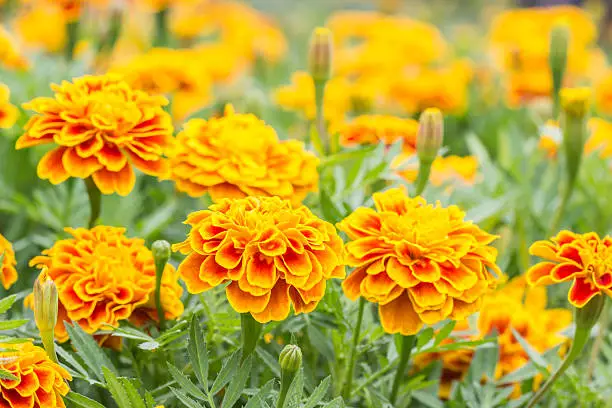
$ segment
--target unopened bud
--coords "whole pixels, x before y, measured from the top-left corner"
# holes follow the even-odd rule
[[[171,245],[167,241],[163,240],[160,240],[153,242],[151,249],[155,262],[156,266],[161,265],[162,269],[168,261],[171,255]]]
[[[48,275],[47,270],[45,267],[36,280],[34,286],[34,314],[36,324],[42,336],[46,333],[53,333],[55,327],[57,322],[58,314],[58,293],[57,288],[53,280]]]
[[[549,63],[553,77],[553,85],[561,87],[561,83],[567,64],[569,43],[570,39],[570,30],[568,25],[564,22],[558,22],[553,27],[551,32],[550,41]]]
[[[327,28],[317,27],[313,32],[310,42],[308,58],[309,58],[309,67],[310,73],[314,81],[326,81],[330,79],[332,74],[333,44],[333,39],[331,31]]]
[[[280,354],[279,359],[279,363],[282,371],[285,371],[289,373],[293,373],[297,372],[300,368],[302,364],[302,353],[300,347],[296,345],[286,345]]]
[[[560,100],[563,113],[567,116],[575,118],[581,118],[586,117],[590,109],[591,94],[591,90],[585,86],[580,88],[565,88],[560,91]]]
[[[421,115],[419,121],[419,127],[417,135],[416,148],[418,156],[421,161],[433,161],[442,145],[444,129],[444,121],[442,112],[436,108],[427,108]]]

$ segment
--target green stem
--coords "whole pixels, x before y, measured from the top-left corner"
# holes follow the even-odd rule
[[[165,267],[165,262],[160,270],[156,264],[156,269],[158,269],[156,272],[155,300],[155,304],[157,313],[159,320],[159,324],[160,330],[162,333],[165,329],[166,323],[165,317],[165,313],[162,306],[161,299],[161,287],[163,274]]]
[[[169,10],[166,6],[155,14],[155,36],[153,42],[153,46],[158,47],[168,46],[168,18]]]
[[[277,401],[276,408],[283,408],[287,395],[289,389],[294,378],[295,378],[296,372],[287,372],[287,370],[282,370],[281,375],[281,387],[279,393],[279,397]]]
[[[600,320],[600,328],[591,350],[591,353],[587,367],[587,379],[590,380],[593,376],[598,357],[604,342],[604,338],[608,332],[609,319],[610,315],[610,307],[606,304],[604,307]]]
[[[548,232],[548,236],[553,236],[557,231],[559,227],[567,206],[571,197],[573,189],[573,184],[571,187],[568,183],[565,188],[562,196],[560,204],[556,210]]]
[[[355,390],[351,392],[351,395],[358,395],[360,391],[374,382],[396,367],[397,363],[397,360],[394,361],[380,370],[376,372],[369,377],[368,377],[366,381],[359,385]]]
[[[351,393],[354,374],[354,370],[357,357],[357,348],[359,343],[360,337],[361,328],[366,301],[363,297],[360,297],[359,304],[358,314],[356,323],[355,328],[352,334],[352,346],[347,370],[346,375],[346,380],[344,386],[343,393],[343,397],[345,401],[349,400]]]
[[[326,153],[329,152],[329,140],[327,134],[325,123],[324,110],[324,96],[326,84],[327,81],[316,80],[314,83],[315,89],[316,120],[316,128],[318,136],[318,142],[322,147],[324,154],[328,154]]]
[[[88,226],[89,228],[93,228],[100,216],[101,208],[101,194],[99,190],[93,181],[94,180],[90,177],[85,180],[86,188],[89,199],[90,205],[90,216]]]
[[[417,196],[422,194],[428,182],[431,170],[431,166],[433,161],[425,161],[421,160],[419,165],[419,169],[417,177],[416,184],[415,195]]]
[[[255,349],[261,333],[263,325],[254,319],[250,313],[242,313],[241,317],[242,345],[242,361],[244,362],[248,356],[252,354]]]
[[[68,62],[72,62],[74,55],[74,50],[78,39],[79,29],[79,20],[75,20],[67,23],[66,28],[67,40],[65,50],[65,57]]]
[[[416,336],[412,335],[413,336],[402,336],[401,348],[400,353],[399,362],[395,376],[389,401],[394,405],[397,399],[399,388],[402,382],[413,348],[416,343]]]
[[[47,353],[49,357],[53,362],[58,363],[58,360],[55,348],[54,335],[54,331],[53,330],[43,333],[41,331],[41,338],[43,346]]]

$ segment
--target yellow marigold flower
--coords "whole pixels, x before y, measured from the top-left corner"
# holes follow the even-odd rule
[[[5,129],[10,128],[14,125],[18,118],[19,114],[19,110],[15,106],[10,103],[10,89],[4,84],[0,82],[0,129]]]
[[[178,189],[196,197],[209,192],[214,202],[226,198],[236,198],[251,195],[277,196],[288,199],[295,205],[299,204],[309,192],[316,191],[318,187],[317,158],[312,154],[304,150],[304,144],[294,140],[280,141],[274,129],[252,114],[235,114],[232,106],[227,105],[224,116],[218,118],[189,120],[178,135],[173,149],[169,152],[172,176]]]
[[[173,249],[189,256],[179,265],[178,270],[190,293],[199,293],[226,282],[230,282],[226,289],[226,295],[231,306],[239,313],[249,313],[260,323],[284,320],[289,314],[291,304],[296,314],[313,312],[325,292],[326,280],[333,278],[344,278],[343,243],[332,225],[316,217],[304,206],[293,207],[290,202],[276,197],[249,197],[235,200],[226,199],[208,209],[190,214],[185,223],[192,226],[186,241],[173,245]]]
[[[0,282],[5,289],[9,289],[16,281],[18,276],[16,268],[17,263],[15,257],[15,255],[11,243],[0,233],[0,256],[1,260],[0,265]]]
[[[429,181],[433,186],[441,186],[448,183],[457,183],[468,185],[473,185],[476,180],[476,176],[478,172],[478,159],[474,156],[467,156],[463,157],[451,155],[450,156],[438,157],[433,161]],[[403,178],[412,183],[417,179],[418,171],[418,163],[415,162],[407,168],[400,170],[399,173]],[[403,154],[394,160],[395,166],[398,166],[407,159],[407,155]]]
[[[17,141],[15,148],[19,149],[42,144],[54,143],[59,146],[45,154],[38,165],[37,174],[42,179],[47,179],[54,184],[58,184],[70,177],[87,178],[91,176],[98,189],[104,194],[118,193],[125,196],[134,188],[135,176],[132,165],[147,174],[160,177],[167,176],[168,168],[166,160],[162,157],[165,148],[171,145],[173,128],[170,116],[162,108],[168,101],[162,96],[151,96],[142,91],[132,89],[126,82],[115,76],[101,76],[86,76],[51,87],[55,93],[54,97],[41,97],[24,104],[24,108],[37,112],[25,126],[26,132]]]
[[[602,113],[608,115],[612,115],[612,69],[608,69],[596,83],[593,87],[594,91],[594,97],[597,110]]]
[[[61,9],[53,7],[34,7],[19,14],[16,18],[14,22],[16,32],[22,41],[24,45],[33,48],[39,48],[48,52],[57,52],[64,48],[66,41],[66,21]]]
[[[526,289],[525,278],[516,278],[500,289],[486,296],[477,321],[477,333],[472,333],[466,321],[458,322],[454,332],[455,336],[467,340],[478,340],[496,334],[499,347],[499,357],[496,368],[495,377],[487,380],[496,380],[517,370],[529,362],[530,358],[514,335],[512,329],[516,330],[537,352],[543,353],[563,343],[567,339],[559,333],[569,326],[572,320],[571,311],[564,309],[546,309],[547,298],[545,288]],[[421,369],[433,361],[442,360],[443,368],[440,380],[440,397],[449,398],[453,381],[460,381],[468,371],[473,354],[472,349],[461,349],[446,352],[425,354],[417,357],[414,364]],[[517,385],[513,397],[520,397],[520,389]],[[539,375],[535,380],[534,388],[538,387],[541,380]],[[449,338],[448,343],[454,341]]]
[[[66,380],[71,381],[72,377],[64,368],[50,360],[44,349],[35,346],[30,342],[16,344],[0,344],[0,348],[7,350],[0,352],[0,369],[6,370],[17,378],[18,380],[0,379],[0,406],[8,408],[66,408],[62,396],[66,395],[70,390]]]
[[[56,283],[59,295],[59,311],[55,334],[58,341],[66,341],[68,336],[63,323],[75,321],[87,332],[92,334],[100,330],[118,326],[119,322],[133,317],[138,322],[142,322],[143,313],[158,320],[152,302],[155,286],[155,267],[152,253],[144,244],[144,239],[126,238],[124,228],[98,226],[91,229],[64,229],[73,237],[57,241],[50,249],[43,250],[43,256],[37,256],[30,261],[30,265],[40,268],[47,267],[48,276]],[[183,310],[179,297],[182,293],[174,267],[167,263],[162,288],[162,305],[167,318],[176,319]],[[28,306],[33,307],[32,298],[26,300]]]
[[[316,115],[315,94],[314,82],[311,76],[307,72],[300,71],[292,73],[291,85],[283,86],[277,89],[274,94],[274,98],[277,104],[283,108],[289,110],[296,111],[302,114],[309,120],[314,120]],[[332,123],[338,122],[342,120],[351,107],[350,90],[350,84],[345,78],[335,77],[327,82],[324,98],[324,116],[326,120]]]
[[[92,1],[90,0],[25,0],[24,3],[32,6],[32,9],[50,9],[59,11],[65,21],[73,21],[78,19],[81,14],[84,5],[86,1]]]
[[[180,121],[196,111],[205,107],[211,102],[211,81],[200,61],[198,54],[192,50],[179,50],[159,48],[137,56],[127,63],[115,66],[109,71],[122,75],[125,81],[135,89],[141,90],[153,95],[164,95],[172,97],[171,112],[173,117]]]
[[[588,122],[588,127],[590,135],[585,144],[584,149],[584,155],[590,155],[596,153],[603,159],[607,159],[612,157],[612,123],[600,118],[591,118]],[[563,138],[561,130],[556,121],[549,120],[540,130],[539,147],[546,153],[549,158],[556,158]]]
[[[526,273],[527,282],[531,285],[546,285],[563,282],[572,282],[568,295],[569,302],[577,308],[582,308],[594,297],[598,295],[605,295],[612,296],[612,237],[606,236],[602,239],[594,232],[579,234],[564,230],[560,232],[550,240],[537,241],[530,248],[530,254],[545,260],[533,266]]]
[[[0,25],[0,65],[10,69],[25,69],[28,67],[28,63],[18,50],[15,44],[15,41],[10,34],[6,31],[2,25]]]
[[[459,320],[480,309],[483,297],[495,284],[495,279],[488,269],[500,273],[496,264],[497,250],[489,245],[496,237],[481,230],[478,226],[464,220],[465,213],[455,206],[444,208],[438,203],[434,206],[427,203],[422,197],[409,198],[402,189],[395,188],[372,195],[377,210],[360,207],[338,224],[338,228],[346,233],[351,241],[346,245],[347,265],[355,267],[354,271],[343,283],[344,292],[349,299],[354,300],[361,296],[372,302],[379,304],[379,315],[385,332],[409,335],[417,333],[424,324],[434,324],[447,318]]]
[[[416,149],[416,137],[418,129],[418,122],[412,119],[399,117],[388,115],[362,115],[355,118],[351,121],[332,131],[340,133],[340,141],[343,145],[348,146],[358,144],[375,144],[381,142],[387,145],[391,145],[401,139],[404,152],[414,153]]]

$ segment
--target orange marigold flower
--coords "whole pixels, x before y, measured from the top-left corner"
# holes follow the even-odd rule
[[[467,156],[463,157],[452,155],[451,156],[437,157],[432,164],[429,182],[435,186],[441,186],[447,183],[457,183],[467,185],[473,185],[476,180],[476,176],[478,172],[478,159],[474,156]],[[418,173],[418,163],[414,162],[407,168],[399,171],[399,174],[408,181],[412,183],[417,179]],[[396,158],[395,162],[397,166],[404,162],[408,158],[404,153]]]
[[[15,44],[15,41],[10,34],[6,31],[2,25],[0,25],[0,66],[12,69],[24,69],[28,67],[28,63],[18,50]]]
[[[0,346],[4,351],[0,352],[0,369],[5,370],[15,376],[17,380],[0,379],[0,406],[8,408],[65,408],[62,396],[66,395],[70,390],[66,380],[71,381],[72,377],[64,368],[50,360],[44,349],[35,346],[30,342],[16,344],[0,344]]]
[[[92,334],[100,330],[118,326],[120,321],[130,318],[137,311],[136,318],[145,314],[151,316],[153,307],[150,299],[154,296],[155,282],[155,267],[152,252],[144,245],[144,239],[126,238],[124,228],[98,226],[91,229],[64,229],[73,237],[57,241],[50,249],[43,250],[43,256],[37,256],[30,261],[30,265],[40,268],[48,267],[48,276],[57,284],[59,301],[58,323],[55,329],[56,338],[60,341],[66,341],[68,337],[63,321],[75,321],[87,332]],[[162,303],[167,318],[174,319],[184,310],[178,296],[182,294],[173,265],[167,264],[164,274],[165,278],[161,293]],[[32,299],[28,299],[28,305],[32,307]]]
[[[545,285],[562,282],[572,282],[568,295],[569,302],[577,308],[583,307],[594,297],[601,294],[612,296],[612,237],[607,236],[602,239],[597,233],[593,232],[582,234],[577,234],[567,230],[563,230],[550,240],[543,240],[535,242],[530,248],[530,254],[546,260],[533,266],[526,272],[527,282],[531,285]]]
[[[64,81],[61,85],[51,85],[56,97],[38,97],[23,106],[37,112],[25,126],[26,132],[17,141],[15,148],[19,149],[42,144],[54,143],[59,146],[45,154],[38,164],[37,173],[40,178],[47,179],[54,184],[58,184],[70,177],[87,178],[91,176],[98,189],[104,194],[118,193],[125,196],[134,188],[135,176],[132,165],[149,175],[164,177],[168,171],[167,161],[162,157],[165,148],[172,143],[173,128],[171,118],[162,108],[168,101],[162,96],[151,96],[142,91],[134,90],[125,82],[115,75],[87,76],[75,79],[73,83]]]
[[[57,52],[63,49],[67,41],[66,30],[66,26],[67,22],[61,9],[54,7],[34,7],[18,14],[15,19],[14,24],[15,30],[20,39],[26,47],[37,49],[48,52]]]
[[[485,380],[497,380],[517,370],[529,362],[530,358],[513,333],[514,328],[537,352],[543,353],[563,343],[567,339],[559,333],[569,326],[572,320],[572,313],[566,309],[546,309],[547,299],[545,288],[527,288],[525,279],[521,277],[513,280],[498,290],[486,296],[478,318],[476,332],[471,331],[466,321],[458,322],[453,337],[465,340],[477,340],[496,334],[499,347],[499,357],[496,367],[495,377]],[[433,361],[442,360],[443,368],[440,380],[440,397],[449,398],[452,382],[463,379],[469,368],[473,355],[473,349],[461,349],[446,352],[426,354],[416,357],[415,366],[421,369]],[[539,386],[542,377],[536,376],[534,384],[534,389]],[[514,397],[520,396],[520,387],[516,386]],[[453,338],[446,341],[452,343]]]
[[[304,144],[294,140],[280,141],[274,129],[252,114],[235,114],[232,106],[227,105],[224,116],[218,118],[189,120],[177,137],[175,145],[169,153],[172,172],[171,178],[176,181],[177,188],[195,197],[200,196],[208,192],[215,202],[225,198],[237,198],[253,195],[277,196],[291,200],[293,204],[298,205],[310,191],[316,191],[318,187],[317,158],[312,154],[304,150]]]
[[[17,278],[16,262],[15,255],[11,243],[0,233],[0,282],[5,289],[9,289],[12,284],[16,282]]]
[[[10,91],[8,87],[4,84],[0,82],[0,129],[4,129],[11,128],[15,123],[19,115],[19,110],[15,106],[11,104],[9,99],[10,95]]]
[[[489,244],[497,238],[483,231],[476,225],[464,220],[465,213],[455,206],[444,208],[438,203],[434,206],[427,203],[422,197],[410,198],[399,187],[372,195],[377,210],[366,208],[359,208],[338,224],[338,228],[346,233],[351,240],[346,246],[347,264],[356,268],[343,283],[344,292],[352,301],[361,296],[379,305],[379,315],[385,332],[409,335],[417,333],[424,324],[434,324],[446,318],[460,320],[480,309],[483,297],[495,284],[495,279],[488,269],[500,273],[496,264],[497,250]]]
[[[397,141],[402,139],[404,151],[412,153],[416,152],[416,137],[418,129],[418,123],[415,119],[404,118],[388,115],[362,115],[355,118],[350,122],[343,125],[333,131],[340,133],[340,141],[343,145],[348,146],[356,144],[375,144],[381,142],[387,145],[391,145]]]
[[[230,282],[226,289],[226,295],[231,306],[239,313],[250,313],[258,322],[280,321],[288,316],[292,304],[296,314],[313,312],[325,292],[326,280],[333,278],[344,278],[343,243],[332,225],[316,217],[304,206],[293,207],[290,202],[276,197],[249,197],[235,200],[226,199],[208,209],[190,214],[185,223],[192,227],[185,242],[173,245],[173,249],[188,255],[178,268],[179,274],[186,283],[189,293],[199,293],[226,282]]]

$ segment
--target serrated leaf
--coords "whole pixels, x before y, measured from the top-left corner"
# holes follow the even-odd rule
[[[141,331],[131,327],[117,327],[112,332],[112,336],[118,337],[122,337],[130,339],[139,340],[145,342],[152,342],[156,340],[145,333],[141,332]]]
[[[450,320],[441,328],[435,336],[434,345],[435,346],[439,345],[440,343],[449,337],[455,327],[456,323],[456,321],[452,320]]]
[[[157,406],[154,399],[152,395],[149,391],[146,391],[145,394],[145,402],[147,406],[147,408],[154,408]]]
[[[90,378],[89,374],[85,368],[75,359],[73,355],[68,352],[61,347],[56,347],[56,351],[59,356],[69,364],[71,368],[77,372],[84,378]]]
[[[226,385],[235,374],[237,370],[239,362],[240,357],[240,353],[236,351],[225,361],[219,373],[215,379],[210,389],[210,394],[215,395]]]
[[[331,361],[335,361],[335,355],[331,341],[329,337],[323,335],[321,331],[312,324],[307,324],[307,332],[309,339],[313,345],[327,360]]]
[[[240,368],[238,373],[230,382],[226,390],[221,407],[233,407],[235,403],[239,400],[243,390],[249,377],[251,372],[252,356],[248,356]]]
[[[120,377],[119,380],[121,384],[125,390],[129,398],[132,408],[147,408],[143,399],[136,388],[133,383],[130,379],[124,377]]]
[[[291,383],[287,392],[286,398],[282,407],[279,408],[298,408],[302,399],[303,395],[303,370],[299,370]]]
[[[345,407],[344,401],[343,401],[342,397],[336,397],[336,398],[329,402],[324,405],[323,407],[328,408],[341,408]]]
[[[329,388],[331,380],[331,376],[329,376],[324,379],[321,382],[314,390],[306,402],[303,408],[313,408],[323,399],[327,392]]]
[[[24,324],[28,323],[29,320],[24,319],[20,319],[18,320],[17,320],[0,321],[0,331],[13,330],[24,325]]]
[[[102,369],[105,367],[113,373],[118,373],[112,362],[96,342],[91,335],[87,334],[75,321],[72,325],[67,322],[64,322],[66,329],[78,355],[81,357],[87,367],[89,367],[100,381],[104,381],[104,377]]]
[[[104,406],[96,401],[89,398],[83,395],[71,391],[63,398],[69,401],[77,408],[105,408]]]
[[[274,386],[275,380],[269,380],[254,396],[249,399],[247,403],[243,408],[269,408],[269,406],[265,400],[270,394]]]
[[[7,297],[6,297],[1,300],[0,301],[0,314],[6,312],[11,308],[14,303],[16,299],[16,295],[11,295]],[[2,260],[1,258],[4,255],[0,256],[0,265],[2,264]]]
[[[114,400],[119,408],[132,408],[131,402],[129,396],[127,392],[123,386],[114,373],[110,371],[107,367],[102,367],[103,374],[106,384],[108,390],[111,394]]]
[[[276,377],[280,377],[281,373],[279,368],[278,361],[268,352],[260,346],[256,346],[256,353],[265,364],[271,369],[273,373]]]
[[[168,368],[172,376],[177,382],[181,387],[182,390],[191,395],[202,400],[207,398],[205,394],[183,374],[173,365],[169,363],[167,363]]]
[[[192,366],[200,384],[205,389],[203,390],[208,391],[208,353],[204,337],[199,327],[199,321],[194,315],[191,320],[190,325],[189,340],[187,348]]]
[[[181,390],[171,387],[170,388],[171,390],[179,400],[189,408],[203,408],[203,406],[198,403],[190,398],[188,395]]]
[[[523,349],[527,354],[536,367],[544,374],[548,374],[547,365],[548,365],[541,355],[513,328],[511,328],[513,334]]]
[[[0,379],[7,380],[16,381],[14,380],[19,380],[19,378],[15,376],[11,373],[8,371],[4,369],[0,369]]]
[[[428,392],[420,390],[412,392],[412,397],[419,402],[427,407],[434,408],[443,408],[444,404],[435,396]]]

